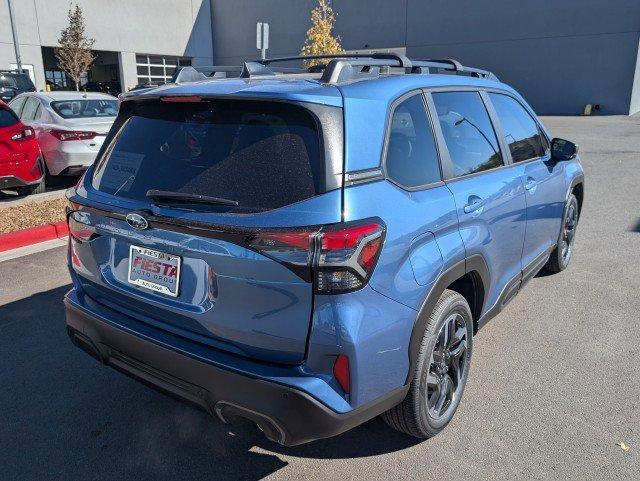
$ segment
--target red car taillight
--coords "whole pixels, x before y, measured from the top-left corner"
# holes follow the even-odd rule
[[[384,224],[380,220],[356,224],[342,224],[327,226],[314,230],[310,229],[271,231],[264,231],[255,235],[249,243],[251,247],[281,262],[301,268],[307,267],[310,271],[316,292],[322,294],[339,294],[360,289],[367,283],[373,271],[382,247],[385,230]]]
[[[61,141],[86,140],[94,139],[98,134],[97,132],[87,131],[79,131],[61,130],[54,129],[47,131],[52,135]]]
[[[36,138],[35,137],[35,132],[32,128],[26,127],[19,132],[11,137],[11,140],[16,141],[22,141],[32,139]]]

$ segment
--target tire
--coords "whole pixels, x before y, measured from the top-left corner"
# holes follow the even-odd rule
[[[405,398],[401,403],[382,414],[383,420],[391,427],[399,431],[418,438],[425,439],[435,436],[450,422],[459,404],[467,380],[472,354],[473,319],[469,306],[464,297],[455,291],[445,290],[436,304],[427,322],[410,388]],[[450,343],[446,343],[448,347],[442,348],[447,332],[451,332],[451,326],[456,326],[455,335],[449,337]],[[440,389],[445,399],[437,410],[441,398]],[[454,355],[450,355],[455,351],[461,351]],[[441,379],[441,385],[435,382]]]
[[[567,200],[563,213],[561,230],[556,247],[551,254],[550,258],[545,266],[545,270],[550,273],[558,273],[567,268],[571,260],[573,252],[573,247],[575,240],[575,234],[578,224],[579,210],[577,198],[572,193]]]
[[[40,158],[36,161],[40,163],[41,171],[43,171],[42,181],[38,184],[19,187],[16,190],[19,196],[27,196],[27,195],[44,193],[46,190],[46,185],[47,171],[46,166],[42,160]]]

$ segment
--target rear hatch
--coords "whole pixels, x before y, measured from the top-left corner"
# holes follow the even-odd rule
[[[69,216],[72,236],[72,265],[85,292],[97,302],[137,319],[191,340],[245,356],[273,362],[298,363],[303,361],[313,305],[313,288],[309,266],[310,248],[300,244],[296,233],[307,233],[307,227],[340,222],[341,218],[342,152],[342,112],[340,107],[278,101],[178,98],[125,101],[95,165],[90,168],[71,199],[76,211]]]

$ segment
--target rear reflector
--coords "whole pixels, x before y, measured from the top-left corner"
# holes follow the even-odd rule
[[[333,369],[333,373],[336,379],[345,393],[350,393],[350,377],[349,360],[346,355],[341,354],[336,358]]]

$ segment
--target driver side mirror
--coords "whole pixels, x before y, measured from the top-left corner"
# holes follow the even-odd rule
[[[553,160],[558,161],[565,161],[574,159],[578,153],[578,145],[570,141],[558,138],[554,138],[551,143],[551,156]]]

